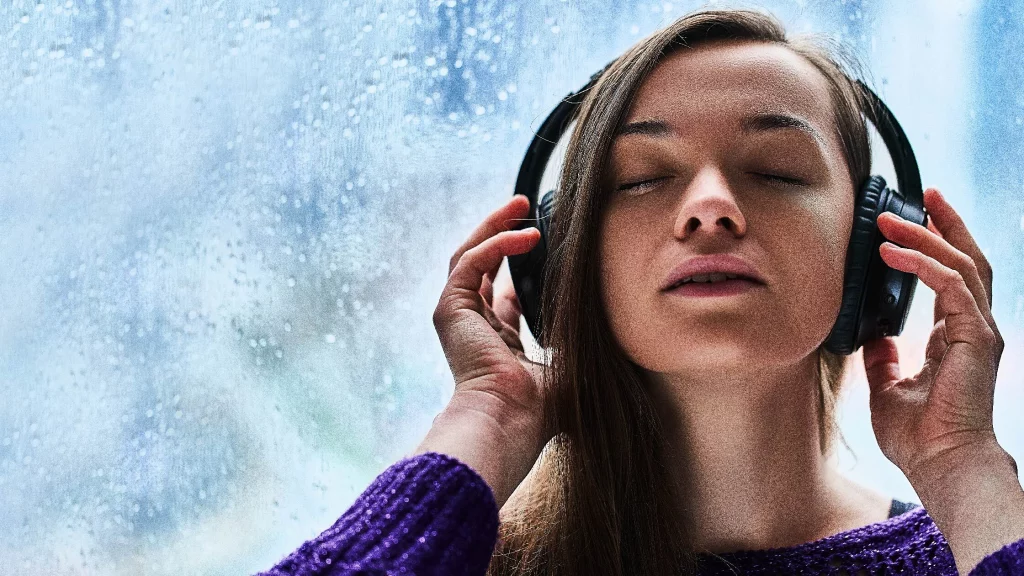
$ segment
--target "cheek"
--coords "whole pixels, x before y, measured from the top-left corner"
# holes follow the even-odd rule
[[[638,312],[641,288],[647,280],[643,277],[644,263],[649,261],[643,240],[643,236],[629,226],[628,221],[619,222],[613,215],[602,223],[599,242],[599,270],[601,303],[615,335],[633,331],[629,325],[630,321],[641,316]]]
[[[780,262],[779,271],[785,270],[784,277],[780,279],[785,287],[781,294],[784,301],[782,309],[788,315],[789,334],[802,333],[816,341],[826,338],[833,325],[841,306],[850,223],[834,215],[816,214],[796,224],[803,227],[803,232],[788,237],[792,240],[775,247],[773,253],[783,255],[785,263]]]

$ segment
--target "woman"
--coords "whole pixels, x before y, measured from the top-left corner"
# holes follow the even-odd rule
[[[528,203],[519,195],[485,219],[453,257],[434,321],[456,383],[454,395],[414,454],[384,471],[335,525],[281,562],[268,574],[674,574],[876,573],[885,569],[922,574],[1024,574],[1024,498],[1013,459],[998,445],[992,427],[993,386],[1003,343],[991,314],[991,268],[952,207],[933,189],[926,190],[927,229],[886,214],[877,223],[888,241],[879,252],[890,267],[915,274],[936,293],[935,324],[922,373],[902,379],[893,339],[875,340],[863,347],[873,427],[883,453],[906,474],[924,506],[909,506],[848,480],[834,468],[835,402],[849,360],[821,347],[838,315],[856,190],[871,172],[869,143],[860,94],[836,57],[806,39],[787,40],[778,21],[753,11],[705,11],[688,15],[632,47],[606,70],[583,104],[566,154],[555,210],[543,304],[550,363],[538,365],[526,359],[517,331],[520,314],[511,285],[492,285],[505,255],[528,252],[540,237],[535,229],[510,230],[509,223],[525,216]],[[680,263],[731,255],[715,269],[745,276],[720,285],[678,286]]]

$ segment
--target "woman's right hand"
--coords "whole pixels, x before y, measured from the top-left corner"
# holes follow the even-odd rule
[[[500,507],[532,467],[551,434],[545,427],[544,408],[546,390],[542,380],[543,366],[528,359],[519,336],[520,310],[511,281],[499,284],[496,292],[494,282],[506,255],[525,253],[534,247],[541,235],[536,227],[510,231],[511,220],[527,216],[529,202],[525,196],[517,195],[482,222],[451,258],[448,280],[433,314],[433,322],[455,380],[455,391],[447,406],[436,418],[426,438],[414,454],[433,451],[449,454],[475,469],[489,484]]]

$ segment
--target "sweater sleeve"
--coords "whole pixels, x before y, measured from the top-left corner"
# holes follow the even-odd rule
[[[497,540],[498,510],[490,487],[472,468],[451,456],[435,452],[428,452],[400,460],[382,472],[332,526],[315,538],[306,542],[262,576],[328,576],[383,575],[424,576],[437,574],[467,576],[484,576]]]
[[[1019,576],[1024,575],[1024,538],[1007,545],[985,557],[969,574],[969,576]]]

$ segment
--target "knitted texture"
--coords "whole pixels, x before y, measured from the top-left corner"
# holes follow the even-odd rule
[[[700,574],[704,576],[741,574],[753,576],[786,573],[804,573],[828,575],[885,574],[958,575],[954,558],[947,542],[922,506],[895,517],[798,546],[700,556]],[[989,555],[970,572],[969,576],[1024,575],[1024,540],[1019,540]]]
[[[439,574],[458,576],[483,576],[489,563],[497,537],[498,509],[489,486],[474,470],[450,456],[433,452],[401,460],[383,471],[333,525],[313,540],[308,541],[268,572],[260,573],[266,576],[319,576],[392,575],[415,576]]]
[[[382,472],[333,526],[292,553],[263,576],[398,576],[484,576],[497,540],[498,510],[490,487],[473,469],[451,456],[431,452],[400,460]],[[940,576],[958,575],[949,545],[922,506],[880,522],[793,547],[698,555],[700,576],[729,575],[820,574],[824,575],[897,574]],[[1024,538],[986,556],[967,576],[1024,576]]]
[[[791,547],[736,552],[700,556],[700,574],[708,576],[734,574],[732,567],[736,567],[744,575],[764,575],[795,572],[833,575],[858,573],[861,569],[871,573],[957,575],[954,559],[947,543],[923,507],[918,507],[899,516],[807,543]]]

